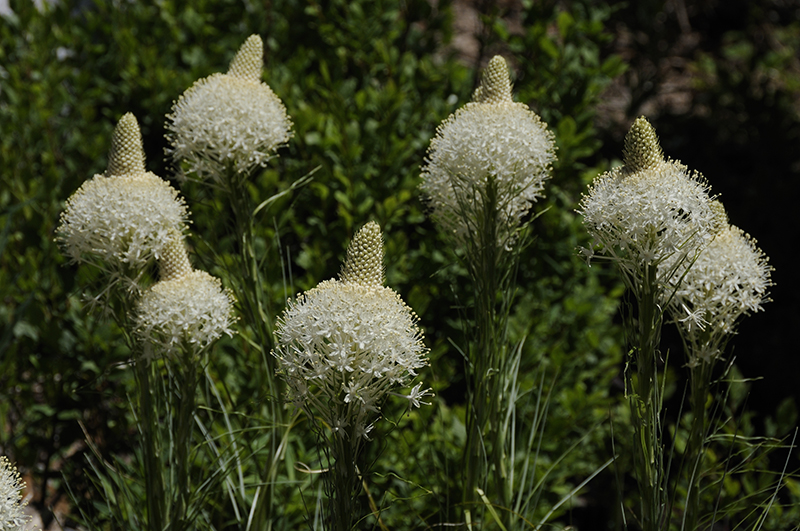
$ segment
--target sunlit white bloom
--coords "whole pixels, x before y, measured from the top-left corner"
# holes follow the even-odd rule
[[[409,401],[410,406],[413,407],[420,408],[421,404],[430,405],[430,403],[422,402],[421,399],[427,396],[434,396],[430,388],[423,390],[422,388],[422,384],[418,383],[411,391],[406,397]]]
[[[273,156],[278,147],[288,141],[291,136],[291,122],[283,104],[268,85],[262,82],[263,43],[259,35],[252,35],[246,41],[233,60],[227,73],[218,73],[196,81],[174,104],[166,125],[172,158],[178,163],[185,162],[187,171],[202,179],[209,178],[220,181],[230,169],[240,173],[247,173],[264,164]]]
[[[596,178],[582,198],[578,212],[582,214],[584,224],[593,238],[594,250],[586,253],[591,260],[593,252],[611,259],[620,267],[630,287],[634,287],[644,279],[655,280],[661,286],[675,274],[675,268],[694,257],[713,237],[715,215],[711,207],[707,184],[699,174],[690,171],[677,161],[665,160],[652,126],[643,117],[636,120],[625,140],[624,165]],[[658,279],[649,278],[657,271]],[[664,267],[668,260],[671,267]]]
[[[24,487],[19,473],[16,468],[12,466],[6,456],[0,456],[0,531],[21,531],[30,520],[30,517],[25,515],[24,509],[26,504],[22,502],[22,491]]]
[[[161,280],[147,290],[138,304],[136,314],[136,335],[152,344],[158,345],[163,353],[172,353],[181,348],[188,348],[194,352],[198,352],[220,338],[223,334],[232,335],[234,299],[230,291],[222,288],[220,280],[202,271],[193,270],[190,266],[182,239],[175,239],[167,249],[161,262]]]
[[[525,105],[512,100],[509,74],[504,58],[495,55],[484,72],[482,82],[473,96],[473,100],[448,118],[439,126],[429,148],[426,164],[422,171],[421,190],[428,198],[434,220],[458,242],[474,238],[481,217],[496,214],[484,212],[487,207],[497,213],[497,243],[505,248],[513,244],[516,229],[534,201],[543,196],[544,181],[550,177],[551,166],[555,159],[554,137],[540,118]]]
[[[96,175],[86,182],[68,199],[57,230],[57,239],[73,262],[99,261],[111,267],[125,265],[139,270],[149,261],[159,256],[175,232],[183,233],[188,213],[185,203],[176,190],[161,178],[144,170],[144,159],[141,136],[136,118],[130,112],[121,118],[114,132],[106,175]]]
[[[289,385],[289,397],[305,409],[310,416],[323,419],[332,427],[344,427],[366,437],[368,426],[375,418],[383,399],[391,390],[408,385],[418,369],[426,365],[426,348],[414,313],[393,290],[383,285],[382,239],[379,227],[372,221],[359,231],[350,245],[340,278],[327,281],[289,301],[276,326],[276,345],[273,355],[278,359],[279,373]]]
[[[753,239],[737,227],[729,225],[717,233],[715,238],[700,254],[694,263],[681,269],[682,282],[675,280],[676,288],[669,309],[689,347],[690,355],[694,358],[689,360],[690,365],[701,360],[708,361],[719,356],[729,336],[735,332],[736,323],[742,316],[763,310],[762,305],[767,302],[772,270],[767,258]]]

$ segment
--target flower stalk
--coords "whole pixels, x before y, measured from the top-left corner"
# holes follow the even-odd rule
[[[276,327],[274,355],[279,367],[279,374],[287,384],[287,399],[306,414],[328,461],[325,479],[328,501],[326,526],[336,531],[350,531],[357,517],[358,462],[362,448],[380,414],[381,403],[395,388],[407,386],[426,363],[426,351],[416,316],[393,290],[384,286],[383,257],[383,242],[379,225],[370,221],[353,237],[338,279],[329,280],[289,301]],[[406,397],[410,406],[418,407],[429,391],[421,391],[418,383]]]
[[[662,429],[663,381],[659,378],[660,342],[665,308],[671,304],[687,271],[714,236],[715,216],[705,182],[698,173],[690,173],[677,161],[665,160],[655,131],[645,118],[641,117],[635,121],[625,139],[623,154],[624,165],[596,178],[582,199],[579,212],[594,241],[593,248],[585,251],[590,260],[596,256],[612,261],[620,271],[624,283],[634,303],[625,309],[625,327],[631,349],[628,357],[634,367],[626,366],[626,381],[633,428],[634,472],[640,495],[639,523],[643,531],[656,531],[666,527],[669,513],[667,471],[664,465],[664,445]]]
[[[139,398],[139,428],[142,439],[142,447],[144,466],[145,498],[147,513],[147,529],[153,531],[166,529],[168,520],[167,507],[167,498],[165,489],[162,463],[163,459],[163,448],[159,420],[159,413],[162,409],[161,399],[157,390],[153,385],[158,376],[155,372],[155,365],[147,361],[148,355],[152,355],[152,346],[146,344],[144,353],[139,357],[134,366]]]
[[[636,370],[635,378],[629,370],[626,375],[629,387],[632,391],[628,398],[630,403],[634,433],[634,467],[641,498],[641,523],[643,531],[654,531],[662,528],[667,504],[667,493],[665,488],[664,449],[662,436],[661,413],[663,400],[658,373],[659,347],[663,316],[658,304],[661,295],[657,282],[657,266],[650,265],[645,267],[640,292],[636,294],[638,314],[627,327],[636,331],[633,341],[632,358]]]
[[[675,285],[674,294],[667,309],[681,336],[690,376],[690,407],[692,418],[684,459],[689,473],[689,488],[684,514],[685,529],[696,529],[701,517],[700,494],[706,465],[705,454],[708,421],[706,404],[715,363],[722,355],[742,316],[762,310],[762,305],[769,300],[767,291],[772,284],[770,277],[772,270],[764,253],[756,247],[756,242],[736,227],[729,224],[724,208],[719,201],[714,201],[711,206],[716,215],[713,239],[692,264],[680,267],[681,283]]]
[[[231,62],[227,72],[214,74],[196,82],[182,94],[167,117],[169,151],[182,176],[184,171],[223,194],[236,247],[233,267],[228,270],[228,279],[239,302],[244,320],[252,334],[251,345],[256,347],[254,388],[266,395],[265,410],[258,413],[268,420],[269,442],[266,463],[254,455],[261,485],[267,492],[258,491],[255,497],[256,508],[252,520],[254,529],[271,529],[274,518],[274,484],[278,474],[279,454],[290,425],[279,400],[285,387],[274,377],[276,365],[269,353],[273,346],[273,313],[271,309],[271,290],[263,271],[265,257],[257,250],[256,209],[249,190],[251,179],[292,136],[290,119],[283,104],[268,85],[262,82],[263,42],[259,35],[251,35],[243,44]]]
[[[463,462],[465,474],[462,494],[465,511],[469,513],[479,501],[477,488],[487,489],[488,476],[493,475],[494,489],[490,491],[499,505],[507,507],[510,500],[506,489],[505,438],[501,430],[503,411],[502,381],[505,375],[507,352],[507,328],[511,302],[508,295],[513,289],[509,269],[513,266],[510,254],[496,245],[498,235],[497,190],[494,179],[488,178],[482,212],[477,218],[475,244],[468,244],[465,261],[475,292],[475,330],[467,368],[468,393],[467,408],[467,434]]]
[[[469,334],[465,369],[467,386],[466,439],[463,456],[462,515],[468,526],[481,518],[474,518],[483,499],[478,491],[487,493],[492,503],[505,508],[498,516],[506,529],[512,525],[513,514],[510,509],[514,488],[511,472],[514,457],[508,453],[511,438],[515,437],[504,420],[516,410],[507,390],[509,383],[515,381],[518,364],[509,362],[507,328],[513,301],[514,279],[519,257],[518,250],[524,246],[526,217],[533,203],[543,195],[543,188],[555,158],[553,137],[539,117],[524,104],[513,101],[509,71],[504,59],[496,55],[484,71],[481,84],[474,92],[472,101],[452,115],[440,125],[429,149],[427,163],[423,170],[421,187],[431,206],[432,216],[453,245],[465,251],[458,258],[464,263],[471,281],[474,298],[474,325]]]

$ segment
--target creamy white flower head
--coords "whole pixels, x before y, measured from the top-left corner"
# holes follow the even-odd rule
[[[184,201],[168,183],[154,174],[145,171],[141,136],[137,121],[131,113],[127,113],[120,120],[114,132],[107,171],[88,180],[68,199],[57,230],[57,239],[73,262],[99,261],[112,266],[126,265],[139,270],[150,260],[159,256],[174,232],[184,232],[188,211]]]
[[[504,58],[495,55],[484,72],[481,85],[475,91],[473,101],[458,110],[440,125],[430,145],[420,187],[429,202],[434,220],[458,242],[473,238],[479,216],[483,216],[487,201],[494,203],[498,218],[498,244],[506,248],[514,242],[514,232],[534,201],[543,196],[544,182],[550,177],[551,167],[555,159],[554,135],[546,129],[546,124],[524,104],[512,101],[509,73]]]
[[[586,252],[590,257],[596,252],[615,261],[629,282],[634,284],[648,267],[659,267],[660,285],[675,273],[674,269],[679,264],[694,257],[713,237],[715,217],[705,180],[697,172],[691,172],[677,161],[665,160],[653,127],[641,116],[635,122],[625,139],[624,160],[625,165],[597,177],[590,186],[588,194],[583,195],[578,212],[582,215],[584,224],[594,239],[594,249]],[[667,260],[673,267],[663,267]]]
[[[348,428],[337,432],[343,436],[366,437],[372,421],[377,417],[381,400],[395,388],[408,386],[418,370],[427,364],[425,348],[415,314],[392,289],[383,286],[382,240],[379,227],[374,223],[369,223],[357,233],[349,248],[340,279],[329,280],[289,301],[277,324],[274,354],[279,363],[279,373],[288,383],[290,400],[314,417],[322,417],[330,427]]]
[[[166,249],[160,262],[161,270],[161,280],[149,288],[139,301],[136,312],[136,333],[142,339],[159,347],[161,351],[168,354],[176,352],[182,348],[189,348],[195,353],[210,345],[224,334],[232,335],[234,297],[230,291],[222,288],[221,281],[205,272],[191,269],[182,238],[174,238]]]
[[[729,225],[717,233],[713,241],[702,251],[694,262],[683,267],[674,282],[677,286],[669,308],[671,314],[689,347],[691,365],[718,357],[727,340],[735,331],[736,324],[740,317],[763,310],[762,306],[768,299],[772,268],[768,263],[768,259],[752,238],[737,227]],[[683,280],[678,284],[681,275]]]
[[[170,147],[168,151],[177,163],[186,162],[187,170],[202,179],[208,178],[221,182],[229,169],[242,173],[249,173],[259,166],[265,165],[279,147],[291,138],[291,122],[283,104],[268,85],[262,82],[263,43],[259,35],[251,35],[234,58],[227,73],[218,73],[199,80],[183,93],[173,106],[166,125]]]
[[[19,473],[16,468],[12,466],[6,456],[0,456],[0,531],[22,531],[31,518],[25,514],[24,509],[27,504],[22,502],[22,491],[24,487]]]

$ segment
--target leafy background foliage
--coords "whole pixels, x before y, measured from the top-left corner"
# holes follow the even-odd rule
[[[438,392],[434,405],[405,416],[397,404],[386,404],[384,422],[366,456],[377,463],[368,485],[388,529],[415,529],[452,518],[459,491],[459,449],[464,437],[461,343],[468,318],[465,279],[426,215],[416,188],[427,145],[439,122],[469,99],[483,64],[497,52],[508,58],[515,75],[515,95],[539,113],[556,134],[559,160],[531,228],[535,238],[522,258],[512,336],[525,342],[523,390],[550,393],[551,403],[542,438],[542,474],[569,444],[581,442],[548,477],[538,517],[611,455],[611,430],[615,429],[616,452],[624,454],[622,387],[623,338],[615,316],[621,289],[608,269],[586,266],[574,250],[588,242],[574,208],[588,181],[619,157],[622,136],[635,115],[648,114],[660,134],[666,153],[705,173],[725,202],[733,221],[758,237],[776,269],[775,302],[743,324],[735,353],[745,377],[767,376],[753,385],[752,412],[730,430],[781,437],[795,425],[797,358],[787,332],[798,320],[798,285],[785,239],[798,186],[799,152],[792,148],[800,133],[800,70],[796,53],[800,32],[797,2],[685,2],[677,0],[600,4],[586,0],[530,2],[324,1],[277,0],[267,3],[204,0],[188,3],[61,2],[39,9],[25,0],[10,4],[14,14],[0,20],[0,448],[33,478],[34,505],[43,512],[67,497],[63,477],[81,500],[95,497],[86,475],[86,436],[107,456],[130,454],[135,437],[128,399],[133,383],[119,330],[98,311],[85,311],[85,292],[95,273],[65,263],[52,239],[64,201],[89,176],[104,171],[111,129],[123,112],[134,112],[143,130],[148,169],[168,179],[174,172],[164,160],[164,118],[177,96],[197,79],[224,69],[247,35],[258,32],[266,42],[264,78],[284,102],[294,122],[294,137],[249,189],[257,204],[313,170],[312,182],[276,202],[258,218],[274,316],[281,311],[286,297],[336,275],[349,238],[365,221],[376,219],[386,235],[387,281],[419,314],[431,349],[431,367],[421,375]],[[194,260],[217,275],[236,248],[216,216],[223,207],[194,182],[177,183],[193,211]],[[232,406],[250,415],[266,397],[252,385],[251,372],[263,369],[243,332],[216,349],[211,367],[232,395]],[[609,469],[561,511],[561,521],[589,530],[619,526],[614,472]],[[478,19],[470,50],[452,44],[466,14]],[[763,481],[754,474],[727,484],[732,496]],[[300,523],[307,507],[289,494],[287,510]],[[798,515],[788,510],[769,525],[777,529]],[[778,451],[774,463],[752,464],[751,470],[780,466],[785,455]],[[675,361],[669,374],[680,382],[681,362]],[[297,460],[314,453],[299,446]],[[519,406],[532,413],[530,400]]]

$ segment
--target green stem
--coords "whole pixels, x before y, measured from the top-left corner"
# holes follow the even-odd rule
[[[172,507],[170,527],[177,529],[186,529],[188,525],[188,517],[191,494],[190,467],[193,438],[192,437],[196,404],[197,368],[192,355],[191,349],[187,348],[181,361],[175,369],[175,376],[178,381],[178,393],[173,395],[175,400],[174,409],[176,416],[175,452],[176,483],[174,487],[176,491],[176,502]]]
[[[331,531],[351,531],[355,510],[353,497],[358,480],[355,464],[355,455],[353,447],[346,438],[335,433],[332,438],[334,453],[334,461],[332,470],[333,476],[333,498],[330,502]]]
[[[273,330],[269,294],[260,266],[255,243],[256,237],[253,216],[253,206],[243,177],[230,170],[229,174],[230,190],[230,204],[233,214],[235,235],[241,246],[240,252],[236,257],[238,264],[238,281],[234,283],[235,295],[240,302],[245,319],[255,334],[255,342],[259,347],[260,362],[263,369],[255,371],[256,389],[266,390],[268,397],[266,404],[270,427],[268,463],[258,467],[260,477],[264,490],[258,497],[252,528],[267,531],[272,529],[275,488],[279,460],[276,455],[279,449],[283,424],[283,410],[281,406],[283,387],[279,380],[275,378],[275,363],[270,353],[273,343]]]
[[[697,529],[700,509],[700,482],[704,461],[704,442],[706,418],[706,395],[709,384],[711,368],[710,364],[700,360],[700,364],[692,368],[690,374],[690,384],[691,388],[690,405],[692,413],[692,423],[687,448],[685,461],[688,465],[690,472],[690,486],[685,511],[685,529]]]
[[[633,394],[630,398],[633,425],[635,434],[634,455],[634,467],[641,498],[641,523],[643,531],[655,531],[661,528],[663,515],[666,507],[665,493],[661,487],[664,473],[663,464],[663,446],[660,427],[661,400],[656,363],[662,323],[662,315],[658,306],[657,265],[646,265],[641,287],[637,294],[638,310],[638,321],[634,349],[634,355],[636,367],[636,379],[632,383]]]
[[[166,500],[163,483],[161,449],[158,418],[158,397],[153,391],[153,364],[146,360],[144,356],[140,356],[135,365],[139,394],[139,413],[141,425],[145,477],[147,516],[147,529],[154,531],[163,531],[165,527],[165,506]]]
[[[508,508],[510,497],[510,487],[507,483],[505,444],[506,433],[501,432],[503,414],[501,390],[507,349],[505,344],[509,297],[504,296],[501,303],[496,299],[501,290],[510,288],[504,280],[511,278],[505,268],[512,266],[504,253],[510,252],[498,246],[499,227],[497,183],[489,177],[482,199],[482,209],[475,220],[476,240],[468,245],[466,263],[475,291],[475,334],[473,338],[474,349],[469,349],[470,355],[467,370],[467,437],[462,461],[464,469],[462,498],[463,516],[472,520],[472,511],[478,504],[477,488],[492,478],[489,490],[492,502]],[[511,515],[510,511],[502,511],[504,523],[508,528]],[[488,444],[492,447],[483,449]]]

